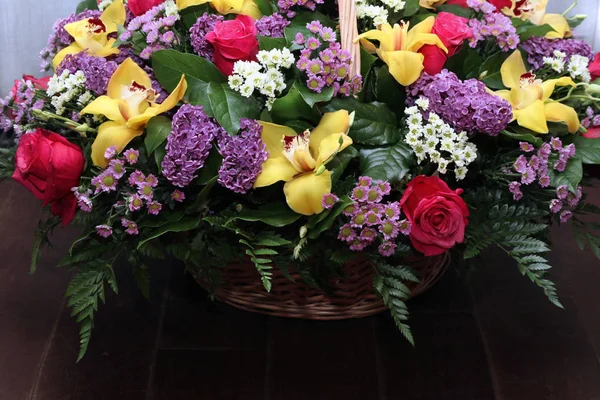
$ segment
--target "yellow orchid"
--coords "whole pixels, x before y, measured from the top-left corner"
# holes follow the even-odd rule
[[[396,24],[392,27],[390,24],[386,23],[382,25],[376,30],[369,31],[358,36],[355,41],[362,39],[375,40],[379,41],[379,48],[377,48],[371,43],[364,40],[363,45],[368,51],[376,52],[381,59],[388,65],[391,75],[403,86],[407,86],[413,83],[420,77],[424,67],[423,63],[424,59],[423,54],[418,53],[419,49],[425,45],[436,45],[447,53],[447,49],[442,42],[439,37],[431,32],[435,19],[434,17],[429,17],[409,30],[409,23]]]
[[[422,7],[429,9],[434,9],[438,6],[443,4],[448,0],[419,0],[419,5]]]
[[[119,48],[112,48],[117,39],[107,37],[111,34],[117,32],[117,26],[125,24],[126,18],[126,11],[122,0],[115,0],[110,6],[105,9],[100,18],[89,18],[65,25],[64,29],[73,37],[74,41],[71,45],[61,50],[53,59],[53,67],[56,69],[67,55],[72,54],[77,54],[84,51],[91,55],[102,57],[106,57],[110,55],[119,54]]]
[[[216,11],[223,15],[230,14],[240,14],[247,15],[255,19],[259,19],[263,16],[254,0],[176,0],[176,4],[180,10],[193,6],[209,3]]]
[[[531,21],[534,25],[542,25],[547,24],[551,26],[555,31],[548,32],[545,37],[550,39],[563,38],[571,36],[571,31],[568,22],[564,16],[560,14],[547,14],[546,11],[548,0],[512,0],[513,4],[511,9],[503,9],[504,13],[512,17],[517,17],[522,19]]]
[[[561,122],[566,123],[570,133],[574,133],[580,128],[580,122],[576,111],[572,108],[559,102],[549,99],[556,86],[576,86],[571,77],[566,77],[544,81],[536,79],[535,75],[526,70],[520,50],[515,50],[501,66],[501,75],[503,83],[510,90],[495,91],[496,95],[510,102],[513,110],[513,118],[520,126],[541,134],[550,132],[546,122]]]
[[[294,130],[288,127],[260,121],[262,128],[262,140],[266,145],[269,155],[255,184],[255,188],[266,187],[281,181],[285,181],[284,192],[288,205],[294,211],[300,214],[307,215],[320,214],[324,209],[322,203],[323,196],[330,193],[332,185],[331,172],[325,169],[325,165],[335,153],[343,150],[352,144],[352,140],[347,134],[350,124],[350,116],[346,110],[341,110],[336,112],[324,114],[318,126],[311,132],[307,130],[301,134],[296,134]]]
[[[132,139],[141,135],[150,119],[171,109],[182,99],[187,89],[187,83],[183,75],[178,85],[162,104],[155,104],[156,93],[152,88],[152,83],[147,73],[129,58],[122,63],[113,74],[109,82],[107,95],[99,97],[82,110],[81,114],[103,115],[110,120],[99,127],[97,136],[93,144],[91,157],[94,165],[105,167],[109,163],[104,157],[105,150],[114,145],[118,152],[122,151]]]

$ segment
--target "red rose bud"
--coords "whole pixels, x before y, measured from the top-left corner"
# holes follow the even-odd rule
[[[67,225],[74,217],[76,210],[76,199],[71,189],[79,185],[80,176],[83,171],[85,162],[83,154],[80,148],[62,136],[39,128],[34,132],[26,134],[21,138],[16,154],[15,170],[12,178],[27,188],[32,194],[46,205],[50,204],[52,213],[61,217],[63,226]]]
[[[259,48],[259,43],[256,36],[257,32],[254,19],[245,15],[238,15],[235,20],[217,22],[213,31],[207,34],[206,39],[214,46],[214,63],[221,72],[228,76],[232,74],[235,61],[255,61]]]
[[[151,9],[156,6],[161,4],[166,0],[129,0],[127,4],[130,10],[135,16],[139,16],[144,14]]]
[[[592,80],[594,80],[600,78],[600,52],[595,55],[593,61],[589,64],[588,68],[591,75]]]
[[[435,75],[441,72],[448,58],[447,54],[441,49],[435,45],[424,45],[419,51],[424,57],[423,63],[425,72],[430,75]]]
[[[457,244],[464,242],[465,229],[468,223],[469,210],[466,204],[460,196],[463,189],[451,190],[444,181],[437,177],[428,177],[421,175],[409,182],[400,202],[401,209],[412,225],[410,236],[411,242],[415,248],[426,256],[440,255]]]
[[[500,11],[504,8],[506,8],[510,9],[512,6],[512,0],[487,0],[489,4],[490,3],[499,11]],[[467,0],[448,0],[445,4],[452,5],[458,5],[465,8],[469,8],[467,4]]]

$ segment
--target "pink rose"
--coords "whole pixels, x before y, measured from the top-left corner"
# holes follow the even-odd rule
[[[259,50],[259,43],[257,39],[257,32],[254,19],[245,15],[238,15],[235,20],[230,20],[217,22],[213,31],[207,34],[206,39],[214,46],[214,63],[221,72],[228,76],[232,74],[235,61],[256,61],[256,56]]]
[[[136,16],[141,16],[154,7],[161,4],[166,0],[129,0],[127,4],[131,12]]]
[[[457,244],[464,242],[465,229],[468,223],[469,212],[466,204],[460,196],[463,189],[451,190],[444,181],[437,177],[429,177],[421,175],[410,181],[400,201],[402,210],[412,225],[410,236],[411,241],[414,247],[426,256],[440,255]]]

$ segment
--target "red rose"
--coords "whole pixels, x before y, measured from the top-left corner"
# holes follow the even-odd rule
[[[259,48],[259,43],[256,36],[257,32],[254,19],[245,15],[238,15],[236,19],[221,22],[217,22],[213,31],[207,34],[206,39],[214,46],[214,63],[221,72],[228,76],[232,74],[235,61],[255,61]]]
[[[595,55],[595,56],[593,61],[589,64],[588,68],[591,75],[593,81],[594,80],[600,77],[600,52]]]
[[[80,176],[84,168],[84,157],[80,148],[63,137],[55,133],[38,128],[35,132],[26,134],[21,139],[16,154],[15,172],[12,177],[24,186],[37,198],[43,201],[44,205],[50,204],[52,213],[61,217],[63,226],[67,225],[74,217],[76,210],[76,198],[70,189],[79,185]]]
[[[129,0],[127,4],[131,12],[136,16],[140,16],[144,14],[152,8],[161,4],[166,0]]]
[[[495,6],[498,11],[500,11],[504,8],[508,8],[508,9],[512,8],[512,0],[488,0],[488,2]],[[448,0],[445,4],[452,5],[458,5],[468,9],[467,0]]]
[[[593,139],[600,138],[600,126],[595,126],[597,127],[593,127],[589,128],[587,132],[581,135],[584,137],[588,139]]]
[[[428,177],[421,175],[410,181],[400,201],[400,206],[412,225],[410,236],[411,241],[414,247],[426,256],[432,256],[441,254],[463,241],[469,213],[466,203],[460,196],[463,189],[451,190],[444,181],[437,177]]]
[[[441,71],[447,59],[455,54],[465,40],[472,37],[472,32],[468,25],[468,20],[464,18],[451,13],[444,12],[440,12],[436,18],[431,32],[437,35],[448,50],[447,54],[435,45],[425,45],[418,51],[424,55],[424,68],[427,73],[431,75],[435,75]]]

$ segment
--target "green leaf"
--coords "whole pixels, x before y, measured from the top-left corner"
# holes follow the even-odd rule
[[[344,109],[355,113],[354,123],[350,129],[349,134],[353,141],[358,144],[378,146],[397,143],[401,137],[401,133],[397,126],[396,115],[383,103],[376,102],[370,103],[362,103],[352,97],[344,99],[335,99],[323,109],[326,111],[335,111]]]
[[[205,185],[218,176],[218,172],[222,164],[223,158],[214,146],[205,162],[203,167],[200,171],[197,179],[197,183],[201,185]]]
[[[262,15],[265,16],[272,15],[273,13],[273,8],[270,2],[270,0],[254,0],[254,1],[258,7]]]
[[[265,36],[258,36],[259,43],[260,47],[260,50],[264,50],[268,51],[274,49],[279,49],[287,47],[287,42],[285,38],[276,38]]]
[[[211,62],[202,57],[190,54],[186,54],[173,50],[161,50],[152,54],[152,64],[155,76],[163,88],[170,92],[173,91],[179,82],[182,75],[185,75],[188,87],[184,98],[191,104],[203,106],[206,113],[210,116],[212,116],[211,104],[207,94],[210,82],[221,83],[227,83],[227,78]]]
[[[306,120],[317,123],[321,115],[308,105],[302,96],[296,85],[293,85],[285,96],[277,99],[273,104],[271,112],[272,121],[278,124],[286,124],[287,121],[294,120]]]
[[[326,166],[328,170],[332,172],[331,180],[334,185],[340,178],[347,167],[351,160],[359,156],[358,151],[352,146],[347,148],[343,151],[334,157]]]
[[[196,24],[198,18],[202,16],[206,12],[212,11],[208,4],[203,4],[201,5],[188,7],[183,10],[179,11],[182,20],[188,31],[194,25]]]
[[[150,300],[150,280],[148,267],[145,265],[133,264],[133,273],[136,285],[142,293],[144,297],[148,300]]]
[[[231,135],[236,135],[240,128],[240,119],[244,118],[255,119],[259,118],[262,106],[253,98],[245,98],[225,84],[210,82],[206,95],[209,99],[214,116],[222,127]]]
[[[582,160],[577,156],[568,161],[564,172],[559,172],[552,169],[548,172],[551,180],[551,184],[553,187],[557,187],[561,185],[567,186],[568,190],[573,193],[577,193],[577,187],[580,183],[583,177],[583,173]]]
[[[361,54],[361,75],[366,77],[373,63],[377,61],[379,59],[378,58],[370,53],[365,49],[361,46],[360,50]]]
[[[371,149],[364,149],[360,150],[360,167],[361,175],[365,175],[377,180],[387,180],[391,182],[395,182],[403,178],[409,171],[414,159],[413,151],[405,143],[399,143],[393,146]]]
[[[502,64],[508,57],[509,53],[507,53],[500,51],[490,57],[484,61],[479,70],[480,76],[486,75],[482,80],[489,88],[494,89],[506,89],[502,81],[500,70]]]
[[[582,136],[576,136],[573,143],[575,144],[577,157],[581,158],[582,162],[585,164],[600,164],[600,138],[590,139],[586,138]]]
[[[376,76],[377,78],[375,91],[377,100],[387,104],[390,107],[398,114],[402,114],[403,113],[406,96],[406,91],[393,77],[389,72],[388,66],[384,65],[377,71]]]
[[[166,154],[166,143],[164,142],[160,144],[159,144],[157,148],[155,149],[154,154],[155,163],[156,163],[159,173],[163,172],[162,171],[162,162]]]
[[[144,141],[146,149],[148,155],[151,155],[161,144],[165,142],[171,131],[171,120],[164,116],[158,116],[151,118],[147,125],[146,131],[146,135]]]
[[[308,106],[313,107],[317,103],[326,102],[332,99],[334,91],[332,87],[327,87],[322,90],[320,94],[311,90],[303,84],[297,81],[294,84],[294,85]]]
[[[229,219],[228,223],[236,220],[240,220],[250,222],[261,222],[274,227],[283,227],[292,224],[302,217],[301,215],[294,212],[285,203],[273,203],[261,207],[257,209],[253,209],[245,208],[240,212]]]
[[[198,227],[201,221],[200,217],[189,216],[177,221],[165,224],[153,232],[149,234],[149,236],[140,241],[137,247],[139,249],[145,244],[167,233],[174,232],[184,232],[192,230]]]
[[[342,214],[343,210],[354,203],[348,196],[344,196],[324,218],[315,224],[314,228],[309,230],[308,237],[313,240],[317,238],[324,232],[330,229],[334,224],[337,217]],[[317,217],[314,216],[310,218]]]
[[[500,133],[505,136],[515,140],[528,142],[538,147],[544,142],[540,137],[536,136],[532,133],[524,133],[528,131],[523,128],[523,133],[516,133],[504,130]]]
[[[472,9],[464,7],[457,5],[442,4],[442,5],[436,7],[436,11],[441,12],[446,12],[454,14],[465,18],[470,19],[475,15]]]
[[[76,9],[76,14],[78,14],[86,10],[98,10],[98,4],[96,0],[84,0],[79,3]]]
[[[413,15],[420,11],[420,7],[419,0],[406,0],[406,2],[404,8],[404,17],[408,17]]]
[[[522,42],[534,36],[540,37],[544,37],[548,33],[556,30],[548,24],[539,25],[535,25],[531,23],[527,23],[517,28],[517,32],[521,41]]]

